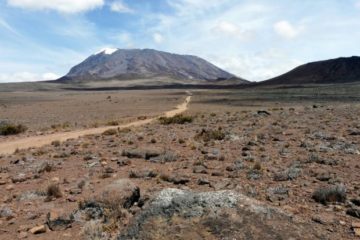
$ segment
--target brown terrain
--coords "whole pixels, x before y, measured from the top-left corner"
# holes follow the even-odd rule
[[[82,92],[0,93],[1,109],[0,118],[28,126],[27,132],[14,136],[3,136],[0,140],[0,239],[358,239],[360,234],[360,125],[359,121],[360,105],[357,88],[342,89],[325,86],[320,89],[210,90],[185,92],[180,90],[109,92]]]

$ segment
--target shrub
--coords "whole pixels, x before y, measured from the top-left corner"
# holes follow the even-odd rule
[[[317,189],[313,194],[312,197],[316,202],[319,202],[325,205],[328,203],[335,202],[345,202],[346,198],[346,190],[344,185],[337,185],[335,186],[334,186],[322,188]]]
[[[118,132],[118,130],[116,129],[109,129],[105,131],[101,134],[107,136],[113,135],[116,135]]]
[[[107,126],[118,126],[119,124],[119,122],[114,120],[112,121],[107,122]]]
[[[160,117],[159,119],[160,123],[164,125],[175,124],[182,124],[189,123],[193,122],[194,117],[192,116],[185,116],[181,114],[178,114],[172,117]]]
[[[253,167],[253,171],[254,170],[260,171],[262,168],[261,163],[260,162],[256,162]]]
[[[215,130],[210,130],[202,129],[202,131],[195,136],[195,139],[199,140],[200,139],[206,142],[213,140],[221,140],[225,139],[226,135],[221,129]]]
[[[8,123],[5,123],[0,125],[0,135],[4,135],[5,136],[10,135],[14,135],[22,133],[26,131],[27,129],[27,127],[23,125],[19,124],[20,125],[16,125]]]
[[[53,183],[49,185],[46,190],[47,199],[48,201],[52,199],[53,198],[58,198],[62,197],[62,193],[60,188],[58,184]]]
[[[61,144],[62,143],[58,140],[56,140],[52,142],[51,145],[56,146],[54,147],[59,147]]]
[[[91,220],[85,224],[82,230],[82,233],[85,238],[85,239],[92,240],[98,240],[105,239],[106,235],[103,231],[103,225],[100,220],[94,221],[96,220]]]

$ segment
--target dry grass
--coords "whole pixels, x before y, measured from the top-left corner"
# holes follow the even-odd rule
[[[117,129],[109,129],[105,131],[101,134],[107,136],[115,135],[119,132],[118,131]]]
[[[179,124],[192,123],[194,118],[193,116],[185,116],[181,114],[178,114],[172,117],[160,117],[159,119],[160,123],[164,125],[175,124]]]
[[[213,130],[207,129],[209,130],[203,129],[202,129],[200,133],[198,133],[195,137],[196,140],[203,140],[204,142],[208,142],[212,140],[217,140],[219,141],[225,139],[226,135],[221,129]]]
[[[46,194],[47,196],[46,200],[49,201],[54,198],[61,198],[63,195],[61,190],[59,184],[52,183],[49,185],[48,186],[46,190]]]

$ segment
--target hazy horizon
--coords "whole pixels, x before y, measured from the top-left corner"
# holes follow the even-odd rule
[[[49,80],[64,76],[72,67],[103,48],[149,48],[173,53],[195,55],[205,59],[231,73],[251,81],[264,80],[284,73],[299,65],[309,62],[341,57],[359,56],[360,51],[360,34],[354,30],[360,28],[360,0],[339,0],[300,1],[230,0],[219,1],[213,0],[156,0],[152,1],[140,0],[79,0],[75,1],[63,0],[46,1],[42,0],[0,0],[0,82],[11,82]]]

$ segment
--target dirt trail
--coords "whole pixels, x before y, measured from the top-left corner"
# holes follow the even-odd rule
[[[147,119],[136,121],[126,124],[117,126],[108,126],[96,128],[66,132],[56,133],[48,135],[28,137],[9,141],[0,143],[0,154],[11,154],[18,149],[24,149],[44,146],[45,145],[50,144],[54,141],[65,141],[69,139],[72,139],[87,135],[100,134],[107,130],[112,129],[134,127],[144,125],[152,122],[158,118],[156,117]],[[186,111],[191,100],[191,96],[187,96],[184,102],[176,107],[175,109],[168,111],[163,114],[167,117],[171,117],[182,112]]]

